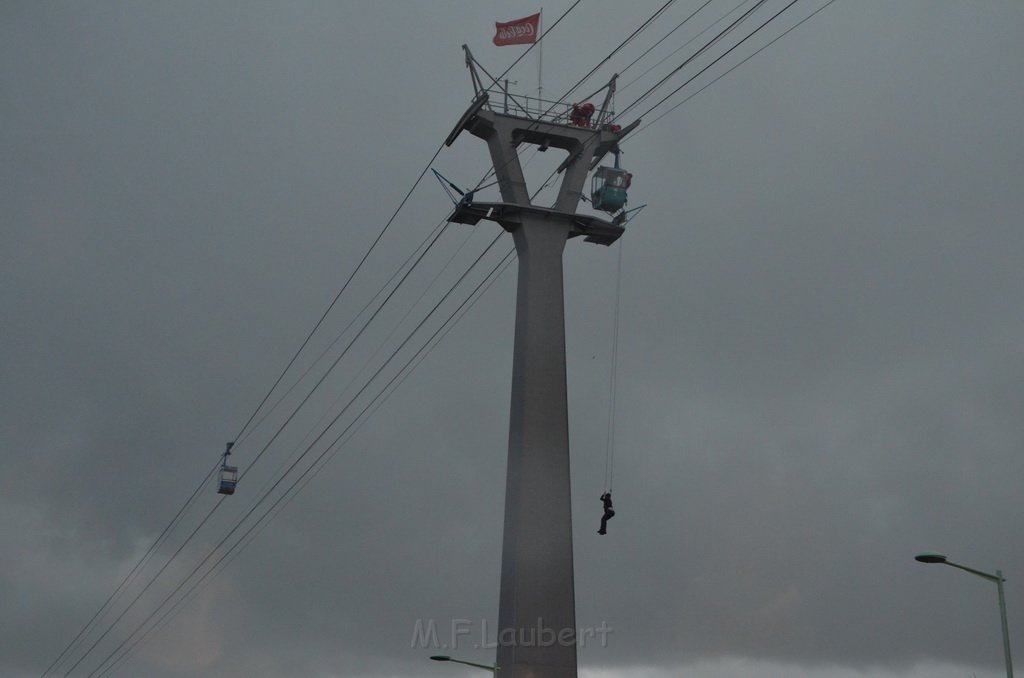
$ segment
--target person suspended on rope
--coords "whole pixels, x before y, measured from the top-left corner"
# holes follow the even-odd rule
[[[600,498],[603,504],[604,512],[601,519],[600,528],[597,533],[605,536],[606,532],[607,522],[615,515],[610,492],[605,492]]]

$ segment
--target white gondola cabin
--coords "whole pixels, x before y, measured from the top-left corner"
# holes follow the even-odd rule
[[[228,495],[234,494],[238,478],[238,468],[234,466],[222,465],[220,471],[218,493]]]
[[[229,441],[222,456],[222,464],[219,471],[218,490],[218,494],[230,495],[234,494],[238,480],[238,467],[227,465],[227,459],[230,454],[234,443]]]

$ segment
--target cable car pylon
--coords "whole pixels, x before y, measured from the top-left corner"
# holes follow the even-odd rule
[[[523,106],[514,106],[517,114],[492,109],[489,102],[492,91],[515,101],[502,84],[494,80],[491,90],[483,86],[469,48],[463,45],[475,92],[474,100],[445,141],[449,147],[464,130],[487,142],[501,196],[502,202],[460,201],[449,218],[451,222],[474,225],[484,219],[494,221],[512,234],[518,257],[517,297],[496,662],[505,678],[576,678],[577,654],[570,489],[563,276],[563,250],[568,239],[579,235],[586,241],[610,246],[624,233],[623,218],[615,220],[576,212],[587,176],[608,152],[618,153],[620,140],[639,125],[639,120],[623,128],[610,123],[609,103],[614,85],[614,77],[599,115],[593,116],[594,106],[557,105],[534,116]],[[533,206],[516,150],[522,143],[563,150],[567,155],[557,170],[563,178],[553,207]],[[625,203],[624,187],[608,186],[609,172],[605,170],[599,209],[611,213],[620,211]],[[620,206],[613,208],[616,188],[623,188]]]

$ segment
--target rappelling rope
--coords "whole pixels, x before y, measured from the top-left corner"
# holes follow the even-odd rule
[[[615,420],[617,368],[621,288],[621,276],[623,245],[621,239],[618,243],[618,257],[616,271],[616,285],[613,320],[613,335],[611,357],[608,421],[606,448],[605,483],[606,492],[611,493],[612,489],[615,439]]]

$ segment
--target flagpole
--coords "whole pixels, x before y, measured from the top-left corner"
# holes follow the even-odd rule
[[[541,40],[538,49],[538,102],[539,110],[543,110],[544,106],[542,100],[542,83],[543,43]],[[543,9],[541,6],[539,14],[540,14],[538,22],[538,41],[543,33]]]

